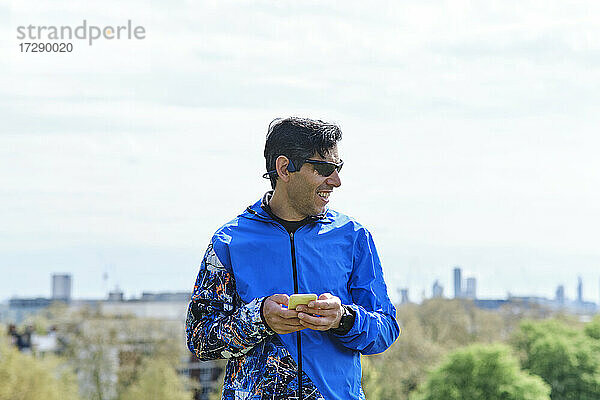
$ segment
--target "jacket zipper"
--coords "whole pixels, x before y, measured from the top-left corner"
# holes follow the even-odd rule
[[[301,331],[296,332],[297,338],[298,365],[298,399],[302,400],[303,397],[302,392],[302,362],[301,339]],[[298,283],[296,261],[295,251],[294,236],[294,232],[289,232],[291,247],[292,264],[294,285],[294,293],[298,293]]]

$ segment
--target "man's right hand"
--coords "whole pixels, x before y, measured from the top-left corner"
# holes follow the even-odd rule
[[[289,296],[285,294],[275,294],[265,299],[263,306],[263,316],[269,327],[278,334],[285,334],[299,331],[306,328],[300,323],[297,311],[281,307],[284,306],[288,306]]]

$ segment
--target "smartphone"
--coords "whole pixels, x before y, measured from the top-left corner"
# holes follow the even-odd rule
[[[317,300],[317,295],[315,294],[292,294],[289,299],[288,308],[290,310],[295,310],[297,305],[308,305],[309,302]]]

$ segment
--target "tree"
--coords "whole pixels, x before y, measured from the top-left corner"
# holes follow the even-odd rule
[[[142,370],[137,380],[129,386],[121,397],[121,400],[136,400],[140,399],[149,400],[192,400],[192,393],[186,390],[184,381],[178,376],[172,366],[167,361],[161,360],[147,360],[143,363]]]
[[[217,360],[217,363],[220,363],[222,367],[221,370],[220,376],[217,378],[216,382],[216,386],[215,386],[213,391],[209,394],[209,400],[221,400],[225,374],[227,361],[225,360]]]
[[[119,365],[118,352],[118,339],[116,329],[106,321],[90,320],[73,324],[73,330],[66,336],[68,345],[65,353],[77,372],[80,390],[84,398],[91,400],[110,400],[117,397],[117,373]]]
[[[78,395],[76,377],[59,359],[53,357],[35,358],[31,355],[21,353],[15,348],[9,345],[5,337],[0,334],[0,400],[10,400],[14,399],[25,400],[78,400]]]
[[[550,388],[538,377],[521,371],[517,360],[510,352],[510,348],[504,345],[486,345],[476,344],[456,351],[450,354],[440,367],[433,371],[417,393],[412,396],[410,400],[549,400]]]
[[[377,372],[378,390],[382,399],[395,399],[404,400],[426,379],[428,367],[436,364],[450,351],[474,342],[489,343],[500,340],[507,336],[500,316],[492,312],[476,308],[472,301],[464,300],[430,299],[420,304],[405,304],[397,307],[397,320],[403,331],[398,340],[383,354],[369,357],[369,361]],[[371,399],[373,385],[363,387],[367,398]]]
[[[596,340],[600,340],[600,315],[597,315],[594,319],[585,326],[584,331],[587,336],[591,338]]]
[[[158,359],[168,363],[174,371],[187,351],[181,338],[182,330],[180,321],[163,321],[146,318],[136,318],[132,316],[116,316],[104,315],[100,312],[92,313],[86,311],[73,313],[63,318],[58,328],[66,343],[65,354],[77,372],[82,397],[92,400],[112,400],[120,397],[130,385],[137,381],[145,359]]]
[[[361,356],[362,376],[362,387],[366,395],[369,400],[382,400],[382,386],[380,382],[380,374],[378,370],[369,356]]]
[[[533,373],[542,377],[552,388],[551,396],[553,400],[591,400],[600,398],[600,342],[586,335],[582,330],[574,328],[555,320],[539,322],[524,321],[512,340],[514,346],[520,353],[523,367]]]

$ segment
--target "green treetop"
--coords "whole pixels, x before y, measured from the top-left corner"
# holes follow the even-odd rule
[[[526,373],[520,369],[517,359],[511,355],[510,348],[504,345],[484,345],[476,344],[456,351],[450,354],[439,368],[431,372],[427,380],[411,398],[413,400],[549,400],[550,388],[539,377]]]

